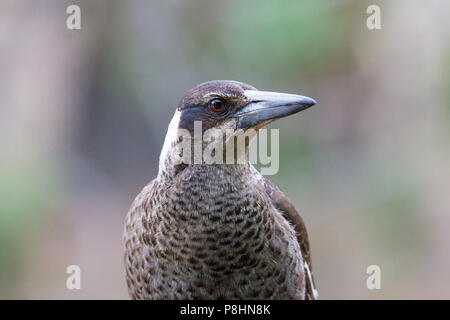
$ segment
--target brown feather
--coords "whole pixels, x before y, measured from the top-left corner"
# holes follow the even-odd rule
[[[304,266],[306,284],[305,293],[305,298],[308,300],[315,300],[317,297],[317,293],[313,275],[309,241],[307,230],[304,221],[287,196],[274,184],[271,181],[264,177],[264,182],[266,190],[275,208],[280,211],[285,219],[289,221],[290,224],[294,229],[296,231],[298,243],[299,243],[304,261],[308,266]]]

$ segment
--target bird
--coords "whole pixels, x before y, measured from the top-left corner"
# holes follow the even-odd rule
[[[126,281],[130,299],[166,299],[170,300],[223,299],[250,299],[311,300],[319,298],[313,275],[308,235],[304,221],[287,196],[274,184],[257,170],[248,159],[248,147],[255,134],[249,135],[245,140],[245,148],[228,147],[231,143],[251,129],[256,131],[277,119],[297,113],[316,104],[315,100],[306,96],[258,90],[252,86],[238,81],[226,80],[214,80],[200,84],[186,92],[179,102],[168,128],[160,156],[157,177],[145,186],[133,202],[126,216],[123,235]],[[230,138],[216,140],[225,142],[225,146],[217,148],[216,152],[223,151],[230,156],[231,163],[195,161],[193,153],[183,150],[186,154],[185,161],[180,161],[181,154],[178,145],[187,136],[187,145],[194,146],[196,123],[201,123],[202,134],[213,129],[222,134],[226,130],[234,130]],[[225,159],[225,155],[220,155],[215,159]],[[243,160],[238,163],[237,158],[243,155]],[[202,141],[200,145],[204,147],[206,142]]]

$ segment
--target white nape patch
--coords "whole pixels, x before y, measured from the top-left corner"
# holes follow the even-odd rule
[[[158,175],[160,175],[163,170],[164,172],[165,166],[165,161],[167,158],[173,142],[177,142],[176,141],[178,137],[178,131],[180,120],[181,113],[178,109],[174,115],[168,127],[167,133],[165,138],[159,161],[159,171]]]

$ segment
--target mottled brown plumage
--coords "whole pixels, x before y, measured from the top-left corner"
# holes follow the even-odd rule
[[[255,120],[246,113],[244,122],[241,117],[243,108],[256,103],[248,100],[255,88],[235,81],[215,81],[200,85],[188,92],[180,102],[175,116],[171,123],[161,155],[158,177],[148,184],[134,201],[127,216],[124,233],[126,275],[130,296],[134,299],[314,299],[316,295],[312,276],[308,237],[303,220],[289,200],[277,187],[264,177],[247,161],[242,164],[192,164],[174,165],[174,147],[177,141],[172,132],[182,128],[193,130],[192,121],[200,119],[205,123],[204,129],[214,127],[239,127],[242,123],[256,127]],[[215,115],[207,111],[211,100],[219,97],[226,105],[226,114]],[[258,115],[258,124],[272,121]],[[281,117],[279,113],[269,115],[274,119]],[[283,110],[287,114],[291,114],[293,110]]]

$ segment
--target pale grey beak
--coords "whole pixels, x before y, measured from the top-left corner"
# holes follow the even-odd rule
[[[237,127],[241,129],[252,127],[267,121],[271,121],[288,116],[306,109],[317,103],[314,99],[304,96],[299,95],[282,93],[253,90],[245,90],[245,95],[249,101],[247,105],[235,112],[231,117],[239,118]]]

